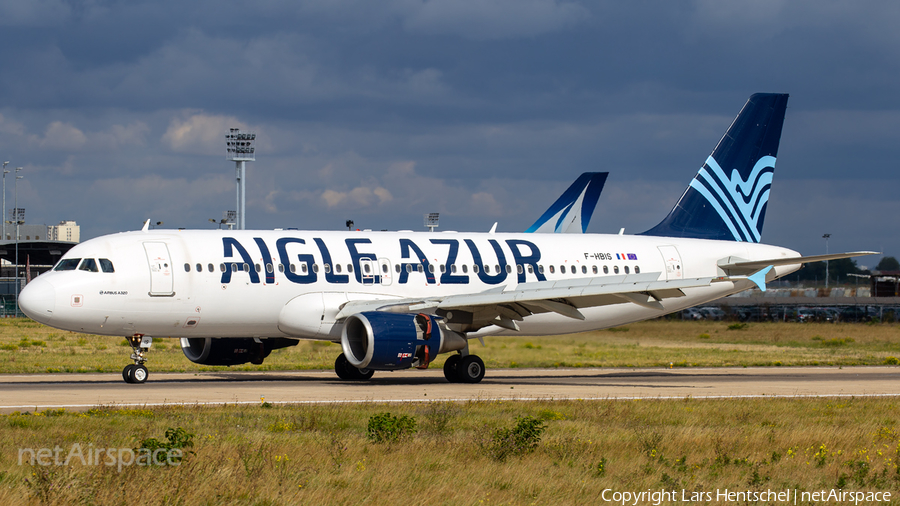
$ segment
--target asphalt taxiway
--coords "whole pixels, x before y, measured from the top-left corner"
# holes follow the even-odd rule
[[[371,381],[347,382],[339,380],[332,371],[160,373],[152,373],[145,384],[126,384],[119,373],[91,374],[0,375],[0,412],[53,409],[85,410],[99,405],[132,407],[172,405],[249,404],[265,401],[272,403],[418,402],[436,400],[484,400],[686,398],[848,396],[900,396],[900,367],[712,368],[640,369],[489,369],[483,381],[477,384],[449,384],[439,369],[377,372]]]

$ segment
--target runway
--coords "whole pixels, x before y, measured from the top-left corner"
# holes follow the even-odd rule
[[[124,384],[120,374],[66,374],[0,375],[0,412],[53,409],[85,410],[100,405],[130,407],[171,405],[254,404],[264,401],[274,403],[408,402],[443,400],[621,399],[831,396],[900,396],[900,367],[819,367],[771,368],[602,369],[491,369],[480,384],[448,384],[440,370],[379,372],[368,382],[343,382],[331,371],[152,373],[147,383],[138,385]]]

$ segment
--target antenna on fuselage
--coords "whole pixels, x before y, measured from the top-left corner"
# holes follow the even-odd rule
[[[147,232],[149,230],[150,220],[149,218],[144,221],[141,231],[143,232]]]

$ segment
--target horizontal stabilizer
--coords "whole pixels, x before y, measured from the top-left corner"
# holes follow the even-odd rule
[[[768,274],[774,267],[773,265],[769,265],[749,275],[731,275],[718,278],[714,281],[721,282],[728,281],[732,282],[748,280],[755,284],[762,292],[766,292],[766,277]]]
[[[526,230],[527,233],[585,233],[608,175],[608,172],[588,172],[582,174],[531,227]]]
[[[773,264],[768,266],[749,276],[748,275],[748,279],[754,283],[762,292],[766,292],[766,274],[774,268]]]
[[[727,273],[732,274],[751,273],[767,266],[793,265],[810,263],[828,260],[834,260],[875,254],[879,254],[878,252],[866,251],[853,252],[841,253],[800,257],[789,257],[774,259],[769,259],[754,261],[741,261],[719,264],[719,267]]]

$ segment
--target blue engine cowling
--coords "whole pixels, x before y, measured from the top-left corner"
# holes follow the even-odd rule
[[[363,312],[348,317],[343,326],[341,342],[344,355],[353,366],[361,369],[388,370],[406,369],[413,366],[424,367],[439,353],[453,349],[460,349],[465,346],[465,339],[454,332],[439,327],[437,316],[422,314],[404,314],[381,312]]]

